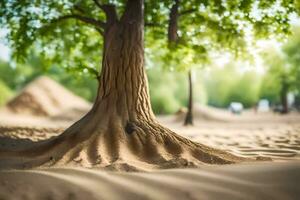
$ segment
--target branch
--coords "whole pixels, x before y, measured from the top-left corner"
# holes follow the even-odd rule
[[[102,6],[98,0],[93,0],[96,5],[101,9],[102,9]]]
[[[98,31],[103,37],[104,35],[104,31],[102,29],[98,28],[95,29]]]
[[[105,28],[106,24],[104,22],[88,17],[80,15],[74,14],[69,14],[71,15],[66,15],[53,20],[52,23],[57,22],[58,22],[68,19],[77,19],[88,24],[90,24],[96,27],[98,27]]]
[[[183,11],[179,13],[180,16],[192,13],[198,10],[196,9],[190,9]]]
[[[84,9],[83,9],[79,6],[78,5],[74,5],[74,9],[78,11],[83,14],[85,14],[86,13]]]
[[[109,24],[112,24],[118,20],[118,18],[116,10],[115,5],[111,4],[103,4],[101,7],[101,8],[104,12],[106,16],[107,20],[108,25]]]
[[[162,24],[153,22],[145,22],[144,26],[149,27],[159,27],[164,26]]]
[[[117,13],[116,10],[115,5],[111,4],[102,4],[97,0],[93,0],[94,2],[97,6],[99,8],[104,11],[105,14],[107,19],[107,24],[111,24],[117,21],[118,19]]]

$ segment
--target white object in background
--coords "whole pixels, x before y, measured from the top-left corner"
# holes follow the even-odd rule
[[[243,104],[239,102],[231,102],[229,108],[230,111],[235,114],[240,114],[243,110]]]
[[[268,100],[266,99],[261,99],[258,103],[258,109],[257,107],[258,112],[266,112],[270,111],[270,105]]]
[[[290,108],[294,105],[295,101],[295,95],[294,94],[290,92],[289,94],[288,92],[287,99],[288,103],[288,107]]]

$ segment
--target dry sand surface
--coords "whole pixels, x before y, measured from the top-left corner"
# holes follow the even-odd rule
[[[229,151],[237,155],[248,157],[255,157],[260,156],[269,157],[276,161],[277,160],[300,160],[300,116],[291,114],[291,116],[282,117],[282,121],[272,121],[264,122],[259,121],[239,122],[228,122],[224,123],[222,122],[206,121],[198,122],[192,127],[185,127],[180,123],[175,123],[168,117],[164,117],[160,118],[161,123],[184,136],[196,141],[221,149]],[[288,120],[292,117],[292,121]]]
[[[222,166],[205,166],[195,169],[153,170],[149,172],[132,173],[126,172],[111,172],[93,168],[89,169],[66,166],[62,163],[59,168],[41,168],[29,170],[16,170],[10,169],[0,170],[0,199],[218,199],[300,199],[300,114],[292,113],[288,115],[277,115],[270,113],[255,113],[251,111],[247,111],[240,116],[232,115],[226,111],[197,105],[195,109],[195,127],[182,127],[184,112],[171,116],[158,116],[158,121],[183,136],[206,145],[225,150],[239,156],[265,160],[272,158],[273,162],[259,162]],[[74,95],[49,78],[41,77],[30,84],[0,112],[0,147],[7,148],[22,149],[36,141],[41,141],[58,135],[73,123],[87,113],[91,106],[89,103]],[[72,155],[82,154],[80,161],[75,158],[75,162],[88,162],[93,154],[90,148],[83,149],[79,146],[71,151]],[[124,160],[111,167],[105,169],[124,171],[141,170],[129,165]],[[135,166],[148,165],[142,158]],[[133,155],[128,153],[127,159]],[[174,162],[181,162],[181,160],[174,160]],[[88,146],[93,147],[92,143]]]
[[[283,117],[281,121],[272,121],[272,116],[268,115],[264,117],[267,122],[257,120],[254,118],[248,122],[223,122],[208,120],[198,123],[193,127],[184,127],[178,122],[173,122],[173,117],[158,117],[160,122],[186,137],[212,146],[230,151],[237,155],[251,157],[263,156],[271,157],[274,162],[264,162],[248,164],[241,164],[222,166],[206,166],[196,169],[178,169],[136,173],[124,172],[110,172],[98,169],[74,168],[47,168],[31,170],[0,170],[0,199],[121,199],[173,199],[228,200],[240,199],[293,200],[300,199],[300,148],[300,127],[298,115],[291,115]],[[34,140],[41,140],[58,134],[59,130],[53,131],[45,130],[44,134],[37,136],[36,132],[25,131],[14,132],[14,138],[34,138]],[[69,124],[60,124],[61,129]],[[126,166],[118,170],[128,170]],[[0,130],[1,134],[6,133]]]
[[[144,199],[166,200],[171,199],[189,200],[192,199],[211,200],[233,200],[237,199],[258,200],[262,199],[269,200],[296,200],[300,198],[300,162],[290,162],[288,163],[266,163],[242,165],[216,166],[206,166],[196,169],[184,169],[162,170],[149,173],[127,173],[105,172],[100,170],[79,168],[57,168],[38,170],[0,171],[0,199],[91,199],[127,200]]]

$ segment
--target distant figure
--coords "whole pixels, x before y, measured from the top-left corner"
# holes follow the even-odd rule
[[[243,110],[243,104],[239,102],[231,102],[229,106],[229,110],[234,114],[241,114]]]
[[[254,113],[256,114],[258,110],[258,102],[256,102],[253,107]]]

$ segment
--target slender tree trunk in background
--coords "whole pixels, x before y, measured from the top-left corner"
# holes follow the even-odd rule
[[[170,11],[169,17],[168,32],[168,41],[171,43],[177,43],[178,41],[178,21],[179,15],[178,10],[179,4],[179,0],[175,0],[175,2],[172,7]]]
[[[283,114],[287,114],[289,112],[288,103],[288,97],[287,99],[288,91],[288,87],[287,83],[284,82],[281,89],[281,93],[280,95],[281,99],[282,111]]]
[[[188,102],[187,109],[188,107],[187,113],[185,119],[184,125],[186,126],[187,125],[193,125],[193,83],[192,70],[190,70],[188,74],[188,84],[189,88],[188,92],[189,92]]]
[[[171,8],[169,16],[168,33],[168,38],[169,44],[177,44],[179,39],[178,36],[178,20],[180,15],[179,14],[179,0],[174,0],[174,3]],[[188,110],[186,115],[185,118],[184,125],[193,125],[193,90],[193,86],[191,70],[190,70],[188,74],[189,78],[189,88],[188,107],[187,105]]]

